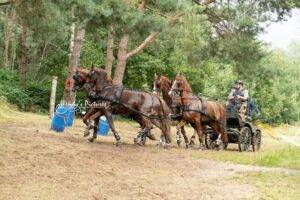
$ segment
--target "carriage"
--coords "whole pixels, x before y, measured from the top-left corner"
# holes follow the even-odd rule
[[[248,112],[245,120],[242,120],[235,105],[226,108],[227,120],[226,128],[228,135],[228,143],[233,143],[238,144],[239,151],[246,151],[252,146],[252,151],[258,151],[261,146],[261,130],[252,123],[251,112]],[[207,149],[212,149],[216,148],[218,141],[218,133],[216,133],[209,127],[207,127],[205,133],[205,145]],[[227,144],[220,144],[226,146],[222,146],[223,149],[227,149]],[[250,110],[249,105],[247,110]]]

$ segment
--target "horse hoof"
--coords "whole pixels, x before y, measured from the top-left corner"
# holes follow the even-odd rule
[[[89,136],[90,132],[87,130],[85,130],[83,136],[85,137]]]
[[[189,149],[192,149],[194,146],[194,142],[191,142],[187,145]]]
[[[161,142],[159,142],[155,145],[159,147],[164,147],[164,144]]]
[[[180,149],[181,144],[181,140],[177,140],[177,145]]]
[[[189,144],[186,144],[185,147],[187,150],[189,148]]]
[[[147,136],[150,140],[154,140],[155,142],[156,139],[155,135],[153,133],[149,133]]]
[[[165,144],[164,147],[166,149],[171,149],[171,145],[169,144]]]
[[[121,141],[117,141],[116,143],[116,147],[121,147],[122,146],[122,142]]]
[[[94,139],[95,138],[89,138],[88,141],[92,143],[93,143]]]

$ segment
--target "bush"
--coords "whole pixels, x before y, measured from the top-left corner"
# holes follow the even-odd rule
[[[26,89],[21,88],[19,84],[19,79],[17,71],[7,70],[0,70],[0,96],[6,100],[10,103],[17,105],[21,110],[28,111],[37,111],[41,112],[49,108],[50,88],[49,84],[44,83],[42,84],[37,84],[29,80],[28,85]]]

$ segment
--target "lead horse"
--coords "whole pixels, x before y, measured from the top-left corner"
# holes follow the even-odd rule
[[[223,148],[226,148],[228,143],[228,138],[226,130],[226,111],[224,106],[218,102],[214,101],[204,101],[200,98],[198,96],[194,95],[192,89],[185,76],[180,73],[177,74],[170,90],[169,95],[181,106],[182,110],[182,119],[186,122],[191,124],[196,131],[199,138],[200,148],[204,148],[203,141],[203,135],[204,129],[207,125],[211,127],[214,131],[220,134],[223,144]],[[194,143],[192,136],[190,143]]]
[[[107,107],[109,110],[111,106],[111,102],[103,100],[97,101],[96,103],[91,101],[88,97],[87,100],[89,103],[89,111],[87,112],[83,118],[83,121],[86,126],[86,130],[84,131],[84,135],[85,137],[89,135],[90,135],[89,130],[92,129],[94,130],[93,135],[88,139],[91,143],[92,142],[97,138],[97,132],[99,121],[100,116],[104,116],[107,111]],[[78,91],[83,89],[87,96],[96,92],[95,91],[88,83],[87,85],[88,79],[89,70],[85,69],[77,69],[74,75],[73,74],[74,83],[73,90],[74,90]],[[146,125],[149,124],[147,119],[142,118],[136,113],[130,112],[127,112],[127,116],[133,119],[139,123],[141,127],[141,131],[140,131],[135,139],[135,143],[140,145],[144,145],[146,141],[146,136],[150,138],[151,140],[155,140],[155,136],[149,131],[146,129]],[[113,114],[120,114],[116,109]],[[92,119],[94,121],[94,125],[91,124]],[[99,104],[101,106],[96,106]]]
[[[104,114],[107,118],[109,124],[117,142],[118,147],[121,143],[121,139],[119,135],[114,126],[114,123],[112,119],[112,113],[116,113],[125,115],[129,115],[134,113],[139,116],[141,120],[145,123],[144,125],[148,132],[151,130],[153,124],[162,130],[162,137],[164,141],[164,147],[170,147],[171,140],[170,131],[170,124],[169,109],[165,102],[157,95],[140,91],[134,91],[126,89],[122,86],[114,85],[112,79],[108,75],[105,70],[101,69],[95,69],[92,67],[88,74],[88,83],[92,89],[94,87],[95,93],[90,95],[90,99],[94,101],[100,100],[109,102],[110,104],[105,110]]]

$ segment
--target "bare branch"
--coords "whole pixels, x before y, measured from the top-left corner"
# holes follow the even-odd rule
[[[202,3],[202,0],[193,0],[196,4],[201,5],[205,5],[206,6],[210,4],[215,2],[215,0],[204,0]]]
[[[157,38],[160,33],[160,31],[156,31],[154,32],[153,32],[148,36],[147,37],[139,46],[130,52],[126,54],[125,60],[139,53],[150,44]],[[179,21],[180,17],[184,15],[186,13],[182,12],[180,13],[169,20],[168,19],[168,24],[169,28],[171,28]]]
[[[126,54],[125,60],[126,59],[127,59],[137,54],[143,50],[145,48],[152,42],[154,41],[159,34],[161,32],[152,32],[139,46],[130,52]]]

